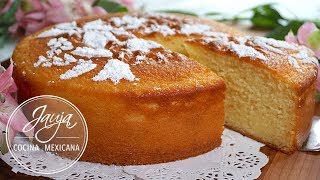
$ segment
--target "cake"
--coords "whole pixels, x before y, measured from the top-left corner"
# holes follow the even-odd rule
[[[26,38],[17,47],[13,56],[16,82],[19,87],[19,100],[24,100],[37,95],[48,94],[62,97],[72,102],[83,114],[87,122],[89,134],[87,147],[80,160],[84,161],[123,165],[160,163],[182,159],[198,155],[209,151],[220,145],[224,122],[224,109],[225,85],[224,80],[209,69],[197,62],[192,60],[181,54],[166,49],[161,45],[155,42],[140,38],[122,28],[116,28],[116,24],[106,25],[105,20],[113,21],[117,23],[133,23],[126,25],[135,28],[142,20],[136,17],[125,16],[118,19],[108,16],[91,19],[84,19],[74,22],[61,24],[47,29]]]
[[[190,17],[164,14],[134,13],[102,15],[100,16],[83,18],[76,21],[64,23],[49,27],[26,38],[18,44],[12,57],[15,65],[14,77],[17,82],[19,100],[22,101],[37,95],[50,94],[66,98],[78,107],[86,119],[89,131],[89,139],[87,148],[81,160],[85,161],[124,165],[168,162],[198,155],[209,151],[220,145],[224,122],[227,127],[289,154],[294,151],[307,139],[313,113],[315,86],[318,64],[311,51],[304,47],[268,38],[245,36],[241,33],[220,23]]]

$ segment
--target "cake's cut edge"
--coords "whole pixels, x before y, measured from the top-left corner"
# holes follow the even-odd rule
[[[233,55],[229,52],[211,51],[212,49],[204,44],[193,42],[187,42],[186,46],[186,50],[190,57],[210,68],[215,72],[226,80],[227,87],[226,98],[226,126],[256,140],[264,143],[269,146],[289,154],[292,153],[299,148],[308,136],[314,109],[315,81],[316,70],[314,65],[306,66],[311,69],[309,73],[306,68],[302,73],[306,74],[306,79],[302,82],[301,76],[293,81],[289,81],[285,79],[286,75],[283,76],[266,67],[245,58],[238,59],[239,57]],[[237,101],[242,98],[251,103],[242,104]],[[237,109],[241,109],[242,115],[238,113]],[[256,72],[250,72],[255,68]],[[260,80],[256,82],[257,77]],[[250,115],[242,117],[245,114]],[[253,110],[256,113],[252,114]]]

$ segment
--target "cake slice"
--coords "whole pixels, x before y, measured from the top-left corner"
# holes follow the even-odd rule
[[[215,36],[188,40],[185,46],[189,56],[211,69],[225,80],[227,88],[225,106],[225,111],[226,115],[225,120],[226,126],[264,143],[272,147],[287,153],[291,153],[300,147],[308,136],[314,109],[315,83],[317,72],[317,60],[312,56],[312,52],[305,47],[301,47],[281,41],[260,37],[234,37],[224,34],[218,34]]]
[[[164,21],[155,15],[149,15],[162,26],[167,26],[174,30],[174,35],[169,36],[162,28],[158,28],[158,32],[143,34],[144,38],[150,39],[155,41],[174,51],[180,52],[204,65],[212,70],[225,80],[227,88],[225,106],[225,125],[228,127],[286,153],[291,153],[298,149],[308,137],[314,108],[315,85],[317,74],[318,61],[314,56],[313,52],[305,47],[269,38],[244,36],[242,33],[234,29],[213,21],[183,16],[178,16],[167,15]]]

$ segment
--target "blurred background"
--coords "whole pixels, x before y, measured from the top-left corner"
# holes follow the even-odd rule
[[[298,28],[304,23],[310,21],[317,25],[319,29],[320,23],[320,0],[275,0],[271,1],[265,0],[243,0],[239,1],[231,0],[137,0],[0,0],[0,62],[9,59],[15,46],[16,42],[27,35],[31,34],[40,29],[49,25],[72,20],[89,15],[137,10],[141,10],[149,12],[175,12],[213,19],[227,23],[248,32],[277,39],[284,40],[289,31],[292,30],[294,34],[297,34]]]
[[[158,0],[154,1],[148,0],[136,0],[136,7],[145,6],[145,11],[152,11],[168,9],[174,10],[181,9],[189,11],[197,12],[201,14],[208,12],[220,12],[228,14],[233,15],[241,11],[249,8],[255,6],[268,3],[274,3],[279,5],[279,9],[283,14],[288,16],[292,16],[292,13],[301,18],[311,18],[320,17],[320,0],[272,0],[274,1],[266,0]]]

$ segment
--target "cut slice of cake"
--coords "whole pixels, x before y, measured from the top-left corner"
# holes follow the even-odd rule
[[[227,126],[250,137],[265,143],[270,146],[288,153],[292,152],[302,145],[309,133],[314,107],[315,85],[315,81],[317,73],[317,59],[312,57],[312,52],[305,47],[301,47],[281,41],[259,37],[234,37],[224,34],[218,34],[214,36],[190,40],[185,44],[188,55],[199,62],[210,68],[225,80],[227,87],[225,107],[226,117],[225,121]]]
[[[318,60],[314,56],[313,52],[305,47],[292,44],[282,41],[260,37],[246,37],[237,31],[231,28],[220,24],[216,22],[188,17],[162,16],[169,18],[165,20],[158,20],[156,15],[149,15],[162,26],[168,26],[175,34],[168,36],[162,28],[158,28],[158,31],[151,33],[143,34],[144,38],[150,39],[155,41],[174,51],[182,53],[208,67],[211,69],[225,80],[227,87],[225,107],[225,122],[227,126],[241,133],[277,149],[287,153],[291,153],[299,148],[308,136],[314,109],[315,83],[317,75]],[[151,27],[146,32],[150,29],[155,29]]]

